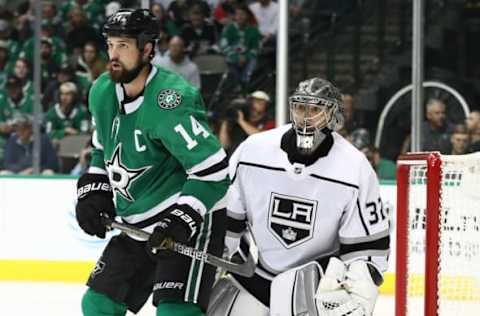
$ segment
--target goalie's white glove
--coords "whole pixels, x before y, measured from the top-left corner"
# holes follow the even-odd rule
[[[320,281],[315,298],[319,315],[326,316],[365,316],[363,307],[355,300],[352,297],[343,286],[347,272],[345,264],[340,260],[334,257],[333,256],[330,260],[324,275]]]
[[[354,261],[349,265],[345,275],[345,279],[342,286],[349,292],[354,301],[361,305],[365,316],[371,316],[378,296],[378,288],[372,279],[372,275],[368,267],[368,264],[364,261]]]

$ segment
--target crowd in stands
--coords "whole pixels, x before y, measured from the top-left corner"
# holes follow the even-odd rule
[[[204,92],[204,96],[211,120],[211,125],[228,153],[232,153],[241,141],[249,135],[275,127],[273,92],[254,85],[255,72],[263,61],[272,59],[275,53],[278,22],[278,2],[270,0],[153,0],[150,9],[158,20],[159,37],[152,63],[178,73]],[[41,167],[42,173],[49,174],[58,172],[80,175],[88,168],[89,156],[91,148],[87,141],[78,151],[77,161],[73,164],[64,163],[61,155],[62,139],[78,135],[89,135],[92,131],[87,105],[88,91],[93,81],[108,68],[108,63],[102,29],[106,17],[123,7],[136,7],[141,1],[73,0],[58,2],[44,0],[42,10],[40,59],[41,63],[42,148]],[[13,9],[0,8],[0,168],[2,174],[18,173],[27,174],[32,172],[33,61],[34,57],[33,9],[30,1],[21,2]],[[458,154],[480,150],[480,112],[472,112],[464,125],[450,126],[445,117],[445,104],[440,100],[430,100],[426,106],[426,121],[423,127],[425,150],[439,150],[443,153]],[[366,129],[362,113],[356,111],[354,96],[344,94],[344,125],[340,132],[365,154],[382,179],[395,179],[395,163],[381,157],[379,150],[372,145],[370,134]],[[205,55],[223,56],[226,77],[212,77],[196,60]],[[310,0],[289,0],[290,14],[299,19],[305,19],[303,13],[316,1]],[[207,92],[214,81],[214,93]],[[219,89],[226,98],[217,98]],[[409,138],[404,143],[404,148],[408,148]],[[291,26],[294,35],[297,25]]]

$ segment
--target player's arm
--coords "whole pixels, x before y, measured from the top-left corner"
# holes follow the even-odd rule
[[[229,174],[231,183],[227,192],[227,229],[225,243],[228,250],[228,255],[232,255],[238,249],[241,236],[245,233],[247,226],[247,213],[242,185],[242,178],[240,175],[240,170],[238,169],[239,161],[246,143],[242,143],[234,152],[229,161]]]
[[[197,89],[186,89],[186,95],[181,96],[181,104],[172,109],[163,109],[163,118],[161,130],[157,136],[166,148],[180,163],[186,172],[187,178],[184,184],[175,209],[166,214],[164,219],[159,222],[150,240],[150,245],[154,248],[160,245],[166,236],[171,237],[180,242],[187,242],[197,233],[206,213],[210,211],[225,208],[225,194],[229,185],[228,170],[228,159],[218,140],[209,128],[203,102]]]
[[[96,129],[92,135],[92,149],[90,166],[87,173],[83,174],[79,179],[77,183],[77,197],[78,201],[76,207],[76,217],[80,227],[88,234],[104,238],[106,233],[106,228],[102,221],[102,217],[106,215],[110,217],[115,217],[115,210],[113,200],[113,194],[104,164],[104,154],[102,142]],[[93,110],[92,123],[95,127],[94,111]]]

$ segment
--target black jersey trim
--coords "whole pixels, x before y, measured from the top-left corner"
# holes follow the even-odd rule
[[[354,189],[359,189],[359,186],[357,185],[346,182],[343,181],[330,178],[321,176],[314,174],[310,174],[310,176],[311,176],[318,179],[335,183],[346,186],[356,188]]]
[[[246,226],[245,219],[241,220],[237,219],[227,216],[227,230],[236,233],[242,233],[246,228]]]
[[[248,166],[265,169],[277,171],[287,172],[285,168],[277,167],[275,167],[264,165],[253,163],[242,161],[241,161],[237,164],[234,176],[231,181],[231,183],[234,183],[235,180],[238,172],[238,168],[242,165]]]
[[[198,177],[204,177],[218,172],[224,169],[228,168],[228,157],[225,157],[223,160],[207,168],[194,173],[192,174]]]
[[[367,250],[388,250],[390,246],[390,236],[387,236],[374,241],[372,241],[354,244],[340,244],[340,254],[343,255],[353,252],[355,252]]]
[[[357,197],[357,207],[359,214],[360,219],[363,227],[365,231],[366,235],[370,235],[370,233],[363,217],[363,216],[360,205],[359,199]]]

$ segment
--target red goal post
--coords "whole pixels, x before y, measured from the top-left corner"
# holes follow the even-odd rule
[[[396,233],[396,285],[395,302],[396,316],[416,315],[435,316],[453,315],[457,316],[480,315],[480,154],[473,154],[458,156],[448,156],[435,152],[405,154],[400,156],[397,165],[397,210]]]

